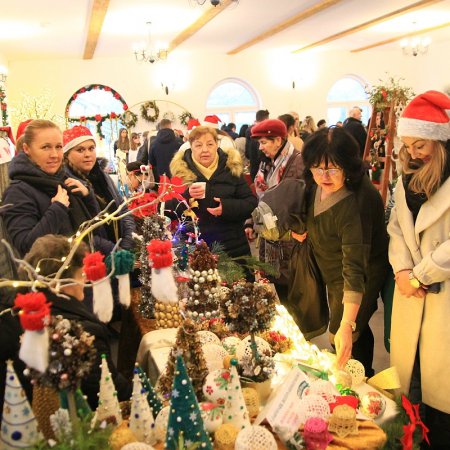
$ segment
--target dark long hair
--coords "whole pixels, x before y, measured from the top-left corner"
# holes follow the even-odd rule
[[[360,156],[359,146],[356,140],[346,131],[340,127],[332,127],[322,129],[313,134],[305,143],[302,153],[303,159],[305,166],[305,179],[308,187],[312,186],[314,182],[310,168],[318,167],[323,160],[327,167],[330,162],[344,171],[346,187],[352,190],[356,189],[365,173],[366,169],[363,161]]]

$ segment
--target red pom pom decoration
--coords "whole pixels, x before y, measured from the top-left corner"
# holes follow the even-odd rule
[[[147,248],[149,259],[152,263],[152,268],[157,269],[169,267],[173,264],[172,245],[170,241],[166,240],[167,241],[155,240],[151,240]]]
[[[96,253],[87,254],[83,260],[84,268],[84,272],[86,276],[89,281],[96,281],[106,276],[106,266],[103,261],[104,255],[99,252],[94,252]]]
[[[24,330],[35,331],[41,330],[49,323],[50,317],[50,303],[47,303],[47,300],[45,296],[42,292],[33,292],[25,294],[18,294],[15,300],[15,307],[21,310],[19,313],[19,317],[21,325]]]

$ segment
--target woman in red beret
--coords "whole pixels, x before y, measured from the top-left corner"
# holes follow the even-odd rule
[[[259,149],[263,153],[258,171],[255,177],[255,185],[257,196],[261,197],[266,190],[275,186],[285,179],[302,179],[304,167],[301,153],[294,148],[293,144],[288,141],[288,133],[285,123],[278,119],[267,119],[254,125],[251,130],[251,137],[259,141]],[[271,264],[279,273],[279,277],[273,279],[279,298],[284,301],[287,297],[287,291],[289,275],[289,260],[295,241],[290,238],[286,241],[277,241],[277,242],[260,239],[259,255],[261,260]],[[246,234],[251,241],[256,237],[250,220],[246,225]]]

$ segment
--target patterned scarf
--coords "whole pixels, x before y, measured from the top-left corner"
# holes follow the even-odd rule
[[[276,156],[274,160],[264,157],[261,162],[257,173],[255,177],[255,186],[258,197],[260,197],[264,191],[280,183],[285,171],[288,162],[294,151],[294,147],[286,141],[281,149]]]

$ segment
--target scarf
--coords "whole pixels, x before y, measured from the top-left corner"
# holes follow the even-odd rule
[[[255,177],[255,186],[258,197],[260,197],[264,191],[280,183],[283,177],[288,162],[294,151],[293,145],[288,145],[288,141],[286,141],[273,160],[266,157],[262,158],[258,171]]]
[[[196,167],[204,177],[208,180],[209,180],[217,169],[218,167],[219,159],[219,155],[216,151],[216,155],[214,160],[210,166],[208,167],[203,166],[202,164],[195,159],[193,153],[192,154],[192,159]]]
[[[76,231],[82,223],[92,218],[86,206],[80,193],[73,193],[71,187],[65,185],[63,181],[67,178],[64,169],[60,169],[55,175],[37,176],[39,175],[18,175],[14,177],[14,179],[23,181],[52,198],[56,195],[58,186],[62,187],[67,191],[70,203],[68,209],[69,218],[71,222],[74,231]]]

